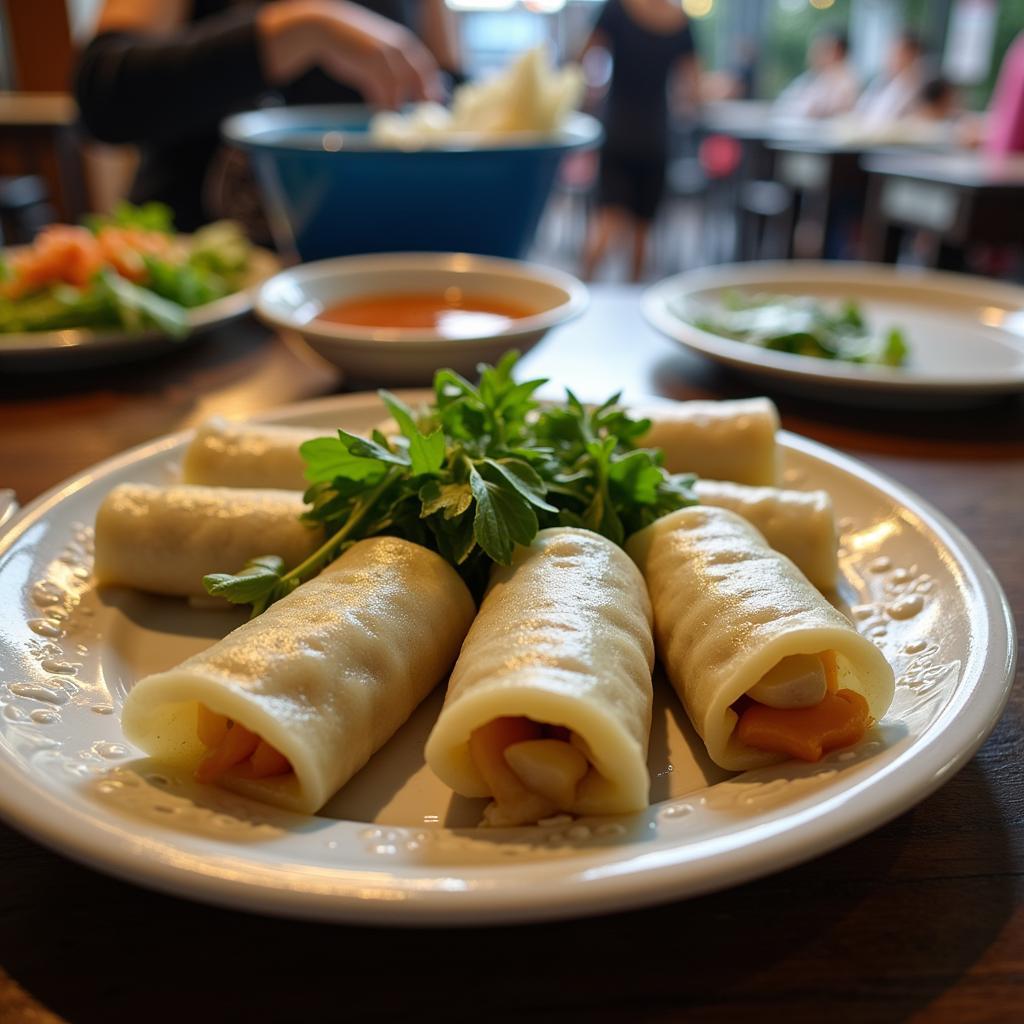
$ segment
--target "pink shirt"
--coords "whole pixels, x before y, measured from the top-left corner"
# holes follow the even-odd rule
[[[1024,31],[1016,37],[1006,53],[990,106],[986,144],[985,148],[989,153],[1000,155],[1024,152]]]

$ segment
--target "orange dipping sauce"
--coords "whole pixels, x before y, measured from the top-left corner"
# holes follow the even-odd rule
[[[508,300],[491,296],[465,296],[460,288],[450,287],[439,293],[406,293],[375,295],[350,299],[328,307],[318,314],[318,319],[357,327],[403,329],[430,329],[447,338],[468,338],[495,333],[507,327],[512,321],[535,315],[538,311]]]

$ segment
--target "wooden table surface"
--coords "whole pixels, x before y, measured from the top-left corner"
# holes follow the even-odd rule
[[[865,838],[803,866],[712,896],[607,918],[496,930],[409,931],[311,925],[213,909],[139,889],[78,866],[0,826],[0,1022],[315,1021],[323,1020],[626,1021],[710,1020],[1007,1022],[1024,1019],[1024,696],[1019,685],[999,726],[971,762],[923,804]],[[23,502],[88,464],[219,410],[237,415],[339,389],[337,373],[299,347],[243,322],[167,358],[114,370],[23,377],[0,371],[0,487],[13,486]],[[995,567],[1023,630],[1024,402],[1018,399],[960,412],[881,412],[776,396],[785,426],[853,454],[919,492],[961,526]],[[738,397],[761,392],[757,384],[698,361],[645,328],[633,290],[604,288],[582,320],[554,334],[524,360],[523,371],[570,384],[587,398],[622,387],[628,396],[655,393],[676,397]]]

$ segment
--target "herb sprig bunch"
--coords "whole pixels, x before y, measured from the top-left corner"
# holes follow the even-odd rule
[[[301,445],[308,480],[306,521],[323,525],[327,539],[305,562],[286,573],[279,557],[269,555],[256,559],[236,574],[213,574],[204,578],[208,593],[251,606],[255,615],[314,575],[359,539],[390,534],[427,546],[456,566],[476,596],[482,594],[492,563],[509,564],[516,545],[529,545],[541,528],[562,525],[586,527],[620,544],[632,533],[672,510],[696,503],[692,475],[671,475],[664,469],[661,451],[637,447],[650,422],[633,418],[618,405],[619,395],[590,410],[569,391],[564,404],[542,406],[533,395],[547,380],[514,381],[512,374],[519,353],[509,353],[494,367],[481,366],[478,386],[446,368],[435,375],[433,405],[419,413],[385,390],[379,393],[396,424],[398,433],[390,438],[377,429],[367,439],[339,430],[336,437],[315,438]]]

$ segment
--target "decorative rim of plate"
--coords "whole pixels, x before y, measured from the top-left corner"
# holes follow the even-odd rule
[[[177,849],[172,840],[157,843],[91,815],[87,804],[73,804],[34,780],[0,751],[0,816],[49,848],[108,873],[160,891],[230,907],[290,917],[388,925],[480,925],[580,917],[645,906],[706,893],[793,866],[854,839],[892,819],[932,793],[971,757],[997,722],[1008,699],[1016,661],[1015,631],[1009,604],[993,572],[972,543],[944,515],[887,476],[822,444],[782,431],[779,438],[786,447],[822,461],[884,493],[908,511],[948,550],[981,596],[990,637],[973,678],[960,681],[955,695],[923,735],[881,768],[841,792],[790,811],[767,826],[757,825],[758,842],[745,841],[742,827],[721,836],[654,850],[634,849],[628,858],[577,872],[568,871],[580,858],[515,864],[515,873],[504,886],[465,883],[454,869],[438,866],[433,886],[411,876],[380,881],[380,872],[307,866],[299,881],[276,868],[224,856],[204,857]],[[79,473],[34,500],[0,532],[0,554],[37,521],[85,485],[146,458],[181,447],[193,431],[183,431],[135,447]],[[265,422],[299,422],[306,416],[378,399],[363,393],[297,403],[252,419]],[[941,741],[953,733],[957,741],[953,750]]]
[[[775,260],[707,267],[674,275],[646,289],[641,301],[645,318],[657,331],[690,350],[746,371],[763,375],[868,391],[962,395],[1015,393],[1024,391],[1024,340],[1017,370],[986,373],[966,378],[962,375],[921,377],[895,367],[863,366],[760,348],[698,328],[681,317],[671,306],[691,294],[716,288],[743,287],[770,275],[797,283],[802,275],[812,275],[816,282],[849,282],[854,289],[858,281],[885,287],[934,284],[950,294],[977,295],[980,302],[1001,301],[1024,309],[1024,286],[953,272],[851,261]]]

